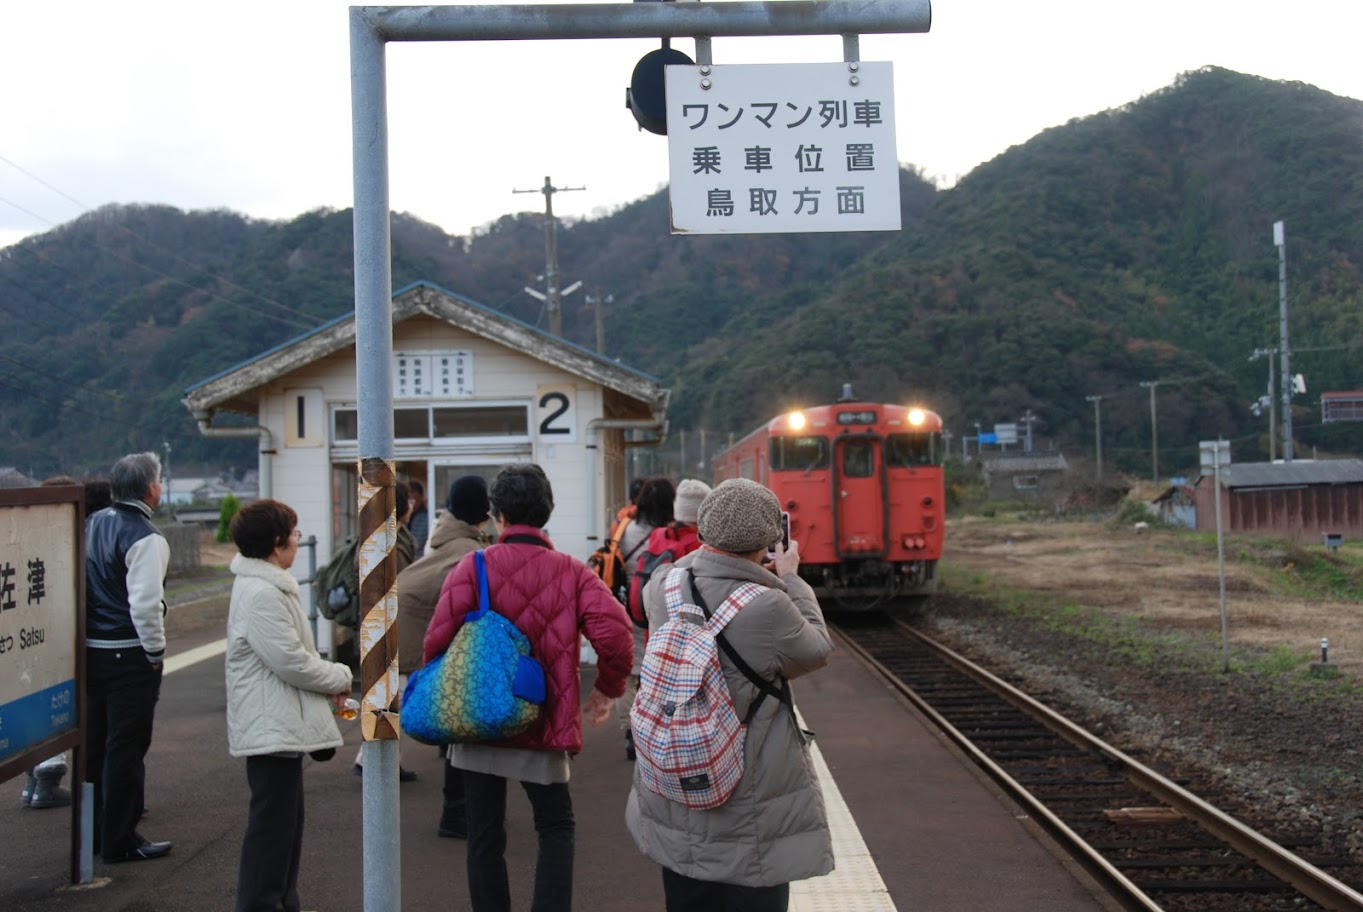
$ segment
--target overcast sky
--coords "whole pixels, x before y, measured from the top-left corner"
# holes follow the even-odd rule
[[[231,3],[69,0],[5,4],[0,26],[0,248],[108,203],[164,203],[184,209],[226,208],[258,218],[287,219],[321,206],[345,208],[353,204],[347,3],[342,0],[237,0]],[[893,62],[898,155],[947,186],[979,164],[1051,126],[1129,102],[1170,84],[1179,73],[1211,64],[1270,78],[1305,82],[1337,94],[1363,99],[1363,3],[1358,0],[935,0],[929,34],[862,37],[861,59]],[[660,189],[667,179],[666,138],[638,131],[623,102],[632,67],[657,41],[594,41],[389,44],[388,53],[391,205],[462,235],[509,212],[544,209],[539,190],[547,174],[558,187],[586,189],[554,195],[556,215],[597,216]],[[840,38],[715,39],[715,63],[841,61]],[[674,45],[693,56],[689,38]]]

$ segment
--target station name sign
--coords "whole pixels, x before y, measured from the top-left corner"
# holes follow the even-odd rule
[[[76,588],[81,577],[76,503],[36,503],[32,504],[0,504],[0,762],[9,759],[29,748],[64,732],[74,731],[77,725],[76,654],[78,596]]]
[[[673,234],[820,232],[897,230],[901,227],[898,160],[896,155],[892,64],[885,62],[667,66],[665,76]]]

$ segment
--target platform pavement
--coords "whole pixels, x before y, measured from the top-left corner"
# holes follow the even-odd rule
[[[835,875],[795,885],[791,910],[1056,910],[1062,912],[1109,908],[1039,842],[1033,831],[846,651],[836,653],[829,668],[797,683],[798,703],[847,807],[841,812],[830,798],[831,816],[856,823],[865,854],[853,860],[845,831],[834,837],[842,862]],[[221,656],[211,646],[220,637],[226,600],[218,598],[171,611],[171,656],[200,647],[212,656],[176,670],[166,678],[148,763],[148,815],[141,827],[147,838],[174,840],[176,849],[165,859],[122,865],[95,864],[96,885],[72,890],[67,884],[68,812],[21,810],[18,779],[3,784],[14,800],[0,802],[0,835],[7,859],[0,877],[0,906],[11,912],[168,912],[230,909],[248,798],[243,763],[227,756]],[[578,826],[573,907],[594,912],[624,912],[664,908],[658,867],[637,852],[622,822],[631,771],[614,721],[599,729],[587,728],[583,754],[575,762],[571,787]],[[305,909],[334,912],[363,910],[361,782],[350,770],[359,726],[343,723],[347,744],[333,761],[306,765],[307,825],[300,891]],[[402,763],[420,776],[400,789],[402,911],[467,909],[462,841],[438,838],[434,829],[440,811],[441,765],[434,748],[404,741]],[[515,908],[527,908],[535,838],[525,797],[513,786],[508,789],[509,861]]]

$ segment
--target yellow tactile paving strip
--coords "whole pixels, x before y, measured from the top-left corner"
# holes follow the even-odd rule
[[[835,870],[825,876],[792,883],[789,908],[790,912],[897,912],[892,900],[855,822],[817,746],[812,745],[811,754],[821,786],[829,822],[835,859]]]

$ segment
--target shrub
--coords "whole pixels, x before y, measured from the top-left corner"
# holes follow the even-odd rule
[[[240,509],[240,502],[233,494],[229,493],[223,499],[221,503],[219,521],[216,535],[216,539],[220,544],[228,541],[230,536],[229,527],[232,519]]]

